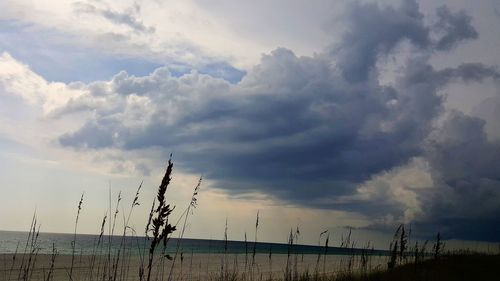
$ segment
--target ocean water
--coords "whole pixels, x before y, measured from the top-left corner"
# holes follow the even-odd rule
[[[115,252],[123,242],[125,248],[133,255],[139,253],[148,247],[149,243],[145,237],[127,237],[122,241],[122,236],[109,236],[103,235],[99,240],[99,235],[76,234],[75,253],[84,255],[91,254],[107,254],[108,250]],[[237,254],[252,253],[255,242],[232,241],[201,239],[190,239],[186,238],[182,239],[171,238],[167,243],[166,252],[171,253],[175,252],[178,243],[181,252],[188,253],[233,253]],[[41,254],[51,254],[54,246],[59,254],[71,254],[74,234],[48,233],[40,233],[38,237],[36,246]],[[289,252],[303,254],[325,254],[325,247],[305,245],[294,245],[291,247],[286,244],[258,242],[255,245],[256,253],[286,254]],[[25,246],[32,241],[28,239],[28,232],[0,231],[0,254],[21,253],[29,251],[29,247]],[[328,247],[326,254],[331,255],[344,255],[361,254],[362,249],[350,249],[335,247]],[[374,250],[368,254],[377,255],[386,255],[388,251]],[[99,242],[100,247],[96,247]]]

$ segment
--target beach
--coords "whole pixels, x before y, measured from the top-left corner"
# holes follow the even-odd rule
[[[362,260],[360,256],[334,255],[320,256],[318,261],[318,255],[311,255],[261,254],[256,254],[254,260],[251,254],[232,254],[184,253],[176,258],[172,274],[172,280],[207,280],[214,279],[222,273],[244,275],[248,277],[253,275],[255,280],[279,278],[284,276],[288,260],[288,267],[291,272],[304,272],[324,274],[338,273],[350,270],[354,272],[363,270]],[[113,265],[115,256],[111,255],[110,259],[105,255],[96,256],[84,255],[75,255],[73,259],[73,267],[72,278],[69,279],[72,259],[72,255],[57,255],[51,273],[52,255],[47,254],[31,255],[31,261],[29,255],[16,255],[15,260],[13,254],[1,254],[0,259],[0,280],[47,280],[50,272],[50,280],[104,280],[115,272],[116,280],[139,280],[139,269],[141,265],[141,257],[137,255],[123,257],[118,262],[119,266],[115,268],[107,266],[109,259]],[[173,261],[157,256],[152,269],[152,280],[167,280]],[[371,271],[384,268],[388,257],[371,256],[366,263],[364,270]],[[19,269],[27,267],[28,261],[31,265],[24,279],[25,271]]]

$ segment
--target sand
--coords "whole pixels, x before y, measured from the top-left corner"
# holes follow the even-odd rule
[[[362,267],[362,260],[360,256],[355,257],[334,255],[322,256],[319,261],[317,255],[293,255],[273,254],[270,259],[268,254],[257,254],[253,263],[251,253],[247,256],[243,254],[195,254],[187,253],[177,257],[173,272],[174,280],[209,280],[220,274],[222,270],[232,273],[245,274],[249,276],[253,274],[256,280],[272,278],[279,278],[283,276],[289,260],[291,270],[301,272],[308,271],[313,274],[316,270],[322,274],[327,273],[337,273],[349,270],[349,264],[352,271],[360,271]],[[47,280],[51,265],[51,255],[43,254],[32,256],[30,264],[34,264],[24,279],[23,277],[22,264],[28,264],[29,255],[17,255],[14,261],[12,254],[0,254],[0,280]],[[74,281],[95,280],[103,280],[103,276],[113,272],[114,268],[104,267],[108,262],[107,254],[94,259],[90,256],[75,255],[72,276]],[[116,270],[117,280],[139,280],[139,270],[142,259],[138,256],[131,256],[120,259],[119,266]],[[51,274],[54,280],[70,280],[69,275],[72,257],[68,255],[57,255],[54,265],[54,269]],[[161,280],[161,274],[166,281],[173,261],[165,259],[162,267],[161,258],[157,258],[152,271],[152,276]],[[387,257],[372,256],[368,260],[365,267],[368,271],[385,268]]]

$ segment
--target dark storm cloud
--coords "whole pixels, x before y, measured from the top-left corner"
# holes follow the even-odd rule
[[[465,239],[478,239],[494,241],[498,241],[500,234],[500,177],[500,141],[488,140],[484,128],[485,122],[481,119],[468,116],[458,112],[452,112],[440,130],[433,132],[425,145],[425,154],[432,168],[434,182],[439,188],[439,193],[427,194],[422,194],[422,200],[430,210],[422,220],[422,224],[442,230],[448,236]]]
[[[500,177],[498,171],[500,167],[500,141],[488,139],[484,129],[485,121],[456,111],[451,111],[443,122],[442,127],[433,131],[424,143],[424,156],[429,166],[434,186],[427,189],[419,190],[418,195],[420,201],[425,210],[422,215],[411,221],[414,232],[417,236],[432,239],[435,233],[439,232],[446,238],[489,241],[499,241],[500,231]],[[389,224],[375,223],[367,228],[377,230],[394,231],[394,226]],[[396,204],[390,205],[378,204],[378,207],[383,206],[390,209],[393,215],[405,210]],[[378,210],[375,206],[365,207],[362,201],[360,205],[354,205],[355,208],[366,208],[373,212]]]
[[[455,13],[449,10],[447,6],[442,6],[436,10],[438,20],[433,26],[427,26],[424,21],[424,16],[419,10],[418,4],[412,0],[403,0],[399,7],[387,6],[381,6],[374,3],[364,4],[354,1],[348,9],[348,30],[344,35],[341,45],[333,47],[331,52],[338,61],[338,66],[343,72],[345,79],[352,82],[359,82],[367,79],[371,72],[375,70],[375,63],[380,56],[385,56],[393,50],[402,40],[408,40],[414,47],[426,50],[446,51],[451,49],[461,42],[470,39],[476,39],[479,35],[471,23],[471,18],[463,11]]]
[[[404,0],[400,6],[396,8],[391,6],[381,7],[375,3],[367,4],[362,4],[355,2],[350,6],[348,16],[350,20],[348,24],[349,31],[343,36],[343,43],[337,48],[333,52],[339,51],[339,66],[342,70],[345,77],[351,81],[362,81],[366,79],[373,68],[378,56],[387,54],[404,39],[410,40],[415,46],[422,47],[426,47],[430,44],[429,33],[429,28],[424,24],[423,20],[424,16],[420,13],[416,1]]]
[[[438,9],[439,22],[427,27],[415,1],[404,1],[399,7],[383,7],[373,4],[353,4],[350,9],[350,27],[339,46],[312,57],[298,57],[290,50],[279,48],[267,55],[237,84],[194,72],[178,77],[173,76],[167,68],[159,68],[149,76],[135,77],[122,72],[109,81],[77,86],[88,90],[89,94],[71,101],[54,116],[61,116],[75,112],[91,112],[85,125],[76,131],[67,133],[59,138],[60,145],[81,149],[117,148],[124,150],[158,148],[166,155],[174,151],[176,162],[186,171],[203,174],[216,182],[216,186],[234,194],[257,191],[297,204],[322,208],[335,208],[382,215],[378,210],[383,206],[399,215],[404,211],[400,205],[389,202],[338,202],[338,198],[347,198],[358,193],[358,186],[380,173],[406,165],[414,156],[426,159],[433,169],[432,177],[440,191],[433,195],[419,193],[419,199],[431,208],[418,221],[423,225],[433,222],[445,224],[449,221],[468,221],[473,210],[465,199],[472,194],[476,204],[488,193],[498,197],[498,178],[493,175],[493,167],[498,167],[500,156],[489,151],[500,151],[497,144],[491,144],[485,139],[482,125],[466,116],[452,115],[441,130],[434,127],[435,122],[444,112],[444,97],[437,92],[453,81],[481,81],[486,78],[500,79],[496,69],[482,64],[463,64],[453,68],[436,69],[428,63],[428,55],[438,51],[447,51],[461,41],[477,37],[468,17],[462,12],[454,13],[445,8]],[[409,59],[399,73],[394,86],[381,85],[378,78],[377,58],[389,55],[401,41],[408,41],[424,55]],[[480,214],[486,221],[498,214],[498,207],[481,208]],[[457,208],[463,209],[450,218],[435,216],[440,213],[449,213]],[[450,202],[442,200],[440,196],[449,196]]]
[[[448,68],[441,71],[441,76],[445,79],[453,79],[454,77],[458,77],[462,79],[466,82],[478,82],[476,81],[482,82],[486,78],[491,78],[495,80],[500,80],[500,74],[498,71],[497,67],[486,66],[486,65],[479,63],[466,63],[462,64],[456,68]]]
[[[220,185],[232,192],[260,190],[294,201],[307,197],[310,205],[316,204],[315,200],[324,197],[325,188],[333,195],[352,193],[354,185],[368,179],[371,175],[405,163],[409,158],[420,154],[420,144],[430,130],[430,122],[441,109],[441,99],[436,92],[442,81],[433,77],[433,69],[427,65],[413,64],[399,88],[381,86],[373,81],[363,86],[354,87],[347,83],[321,58],[298,58],[290,50],[278,49],[268,56],[238,85],[232,86],[223,81],[196,74],[176,78],[161,70],[147,78],[135,78],[121,74],[113,80],[114,95],[125,96],[139,93],[155,100],[157,107],[144,127],[128,127],[122,123],[124,115],[129,115],[126,104],[123,109],[104,107],[96,112],[98,118],[90,121],[78,131],[61,137],[61,145],[96,149],[108,147],[118,147],[124,149],[136,149],[159,147],[175,151],[181,165],[194,172],[204,172],[209,177],[218,180]],[[413,81],[424,74],[432,78],[422,82]],[[411,94],[422,89],[427,91],[416,95]],[[417,112],[420,116],[407,114],[412,111]]]
[[[471,24],[471,17],[469,16],[463,11],[456,13],[451,12],[445,5],[437,9],[437,14],[439,19],[435,26],[436,31],[441,36],[438,40],[435,47],[439,50],[449,50],[453,48],[462,41],[468,39],[476,39],[478,36],[478,34],[474,27]]]

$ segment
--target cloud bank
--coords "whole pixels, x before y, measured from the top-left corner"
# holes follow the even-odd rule
[[[46,115],[55,120],[81,116],[82,125],[62,133],[56,140],[60,146],[85,152],[112,149],[135,152],[154,149],[165,157],[172,151],[183,171],[201,174],[214,181],[216,187],[234,195],[256,192],[268,195],[274,199],[314,208],[347,210],[373,216],[376,223],[371,227],[383,227],[396,222],[405,221],[418,225],[423,233],[440,230],[450,238],[500,240],[500,220],[500,173],[500,142],[486,138],[484,121],[458,112],[447,112],[444,108],[445,96],[440,92],[451,83],[477,83],[488,79],[498,83],[500,75],[496,68],[478,63],[463,63],[456,66],[437,69],[429,61],[433,55],[452,51],[463,43],[479,37],[470,17],[464,11],[453,11],[445,6],[436,9],[435,22],[428,21],[414,0],[404,0],[398,7],[355,2],[349,6],[347,28],[341,42],[316,55],[299,57],[287,48],[279,48],[266,55],[236,85],[214,76],[193,71],[178,77],[167,67],[159,68],[149,75],[138,77],[121,72],[108,81],[67,84],[65,88],[79,94],[65,96],[55,104],[49,98],[36,101],[46,108]],[[412,50],[392,84],[382,83],[380,65],[405,44]],[[104,10],[86,9],[140,31],[150,31],[143,24],[128,17],[109,18]],[[3,78],[0,82],[11,93],[12,79]]]

